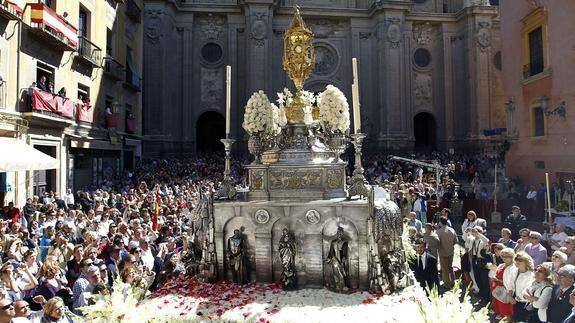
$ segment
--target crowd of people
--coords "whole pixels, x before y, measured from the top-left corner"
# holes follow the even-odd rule
[[[449,209],[443,209],[439,220],[425,223],[418,219],[416,212],[411,211],[406,219],[411,239],[416,251],[416,257],[410,260],[410,265],[418,282],[424,287],[435,287],[445,290],[453,288],[455,276],[460,276],[465,284],[469,286],[481,304],[490,304],[491,310],[497,320],[504,319],[509,322],[551,322],[556,323],[575,322],[575,315],[573,310],[575,303],[575,292],[573,288],[575,281],[575,236],[568,236],[564,225],[556,225],[554,234],[544,235],[528,228],[527,222],[519,206],[513,206],[512,213],[507,216],[497,239],[491,239],[486,236],[488,222],[473,211],[468,212],[466,218],[460,227],[462,235],[458,235],[449,220],[450,214]],[[459,242],[462,246],[461,264],[453,264],[453,257]]]
[[[20,209],[11,203],[1,211],[0,240],[2,259],[0,270],[0,322],[71,322],[73,314],[82,316],[81,307],[92,304],[95,295],[110,293],[111,287],[130,288],[152,291],[178,272],[183,252],[187,250],[192,233],[189,215],[197,208],[201,194],[213,192],[223,176],[223,155],[212,154],[186,159],[142,160],[133,172],[127,172],[121,177],[105,180],[98,187],[64,194],[50,193],[29,198]],[[514,207],[511,215],[507,217],[499,241],[492,241],[484,234],[489,223],[471,211],[459,229],[449,207],[436,212],[428,206],[439,196],[446,199],[464,193],[456,180],[471,180],[492,166],[493,159],[462,157],[465,162],[453,163],[444,155],[425,156],[448,163],[444,165],[451,170],[439,185],[425,177],[421,170],[407,163],[371,157],[364,163],[371,182],[382,184],[394,192],[393,197],[400,207],[417,254],[409,263],[421,285],[440,286],[442,290],[453,288],[459,273],[481,300],[491,303],[495,315],[518,321],[560,322],[571,314],[570,297],[575,276],[575,237],[567,237],[564,226],[557,226],[556,233],[543,241],[540,233],[529,230],[519,207]],[[244,159],[232,162],[232,177],[236,185],[245,186]],[[458,243],[465,250],[460,264],[453,264]],[[571,298],[575,304],[575,292]]]

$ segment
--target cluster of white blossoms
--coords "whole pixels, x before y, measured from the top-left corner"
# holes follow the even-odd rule
[[[284,88],[282,92],[278,92],[277,94],[278,98],[276,102],[278,103],[280,116],[279,123],[281,127],[285,126],[287,123],[286,107],[290,105],[292,103],[293,99],[293,95],[289,89],[288,88]]]
[[[249,135],[276,135],[281,132],[281,128],[279,125],[280,113],[279,108],[270,102],[266,94],[261,89],[260,91],[253,93],[247,103],[245,109],[243,127]]]
[[[350,124],[350,119],[349,106],[346,97],[339,89],[332,85],[328,85],[325,91],[319,94],[316,101],[320,111],[319,121],[327,131],[345,133],[349,130]]]

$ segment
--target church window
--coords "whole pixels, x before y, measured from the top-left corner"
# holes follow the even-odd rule
[[[426,67],[430,64],[431,60],[431,56],[430,52],[426,49],[422,48],[420,48],[415,51],[414,56],[414,62],[417,66],[422,68]]]

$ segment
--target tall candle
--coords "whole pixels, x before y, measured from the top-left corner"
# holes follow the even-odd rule
[[[231,101],[231,66],[227,64],[226,69],[226,138],[229,138],[230,130],[230,123],[231,115],[230,117]]]
[[[549,177],[549,173],[545,173],[546,184],[547,192],[547,200],[548,220],[548,225],[550,229],[550,234],[552,233],[551,228],[552,222],[551,203],[550,192]]]
[[[354,130],[355,134],[360,133],[361,123],[359,93],[358,73],[357,64],[357,59],[354,57],[352,60],[353,79],[352,90],[352,94],[354,125]]]

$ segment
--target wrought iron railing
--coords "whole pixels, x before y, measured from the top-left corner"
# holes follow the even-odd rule
[[[78,39],[79,40],[78,45],[78,54],[91,62],[95,65],[99,65],[101,60],[101,54],[102,52],[100,48],[89,40],[84,36],[79,36]]]
[[[124,79],[125,71],[124,66],[112,57],[108,56],[104,57],[104,72],[119,81]]]

